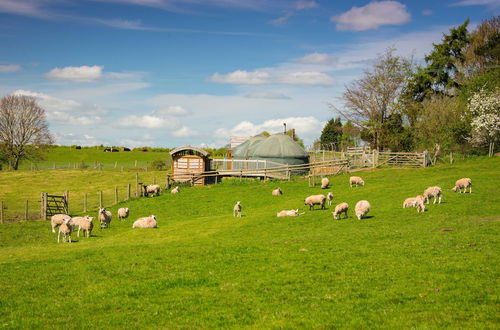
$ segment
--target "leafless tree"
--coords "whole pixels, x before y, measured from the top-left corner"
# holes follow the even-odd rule
[[[29,159],[34,160],[40,158],[45,147],[53,143],[53,138],[50,133],[46,121],[45,110],[39,106],[33,98],[22,96],[9,95],[0,99],[0,151],[9,162],[12,169],[17,170],[21,159]]]
[[[362,77],[346,86],[345,90],[340,99],[344,104],[344,110],[337,109],[346,119],[350,120],[356,125],[361,128],[369,131],[373,137],[372,146],[377,149],[380,147],[380,134],[384,123],[388,116],[398,109],[397,101],[412,71],[413,65],[413,59],[394,55],[395,49],[389,48],[375,60],[372,69],[364,72]]]

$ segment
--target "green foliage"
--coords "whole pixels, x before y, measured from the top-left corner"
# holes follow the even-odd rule
[[[166,161],[164,160],[155,160],[150,163],[150,165],[151,167],[156,170],[161,171],[166,169],[168,165]]]
[[[322,131],[320,138],[320,142],[322,146],[322,149],[329,150],[338,150],[340,146],[343,134],[342,129],[342,123],[339,117],[335,119],[330,119],[325,125]]]
[[[290,129],[285,132],[285,133],[291,137],[292,137],[295,142],[303,148],[305,147],[304,144],[303,140],[299,138],[295,131],[295,129]]]
[[[113,218],[110,229],[94,229],[92,237],[76,239],[72,244],[57,244],[48,221],[34,221],[0,225],[0,317],[5,328],[229,328],[281,328],[292,329],[357,328],[492,329],[498,326],[499,267],[498,218],[500,211],[496,182],[490,178],[498,176],[499,158],[482,159],[426,169],[386,169],[362,173],[367,185],[354,189],[348,187],[348,174],[330,177],[335,204],[345,201],[350,204],[349,219],[332,220],[332,209],[308,211],[302,200],[305,196],[324,192],[317,186],[311,189],[303,179],[279,183],[285,194],[278,197],[269,194],[278,183],[250,182],[226,184],[183,189],[179,195],[164,193],[158,197],[130,201],[110,208]],[[428,204],[428,211],[421,213],[400,207],[404,198],[421,193],[428,185],[440,185],[444,190],[443,204]],[[157,215],[159,229],[132,229],[131,224],[136,218],[151,214]],[[457,178],[470,176],[474,183],[473,194],[452,193],[450,189]],[[368,199],[373,206],[368,219],[356,220],[353,213],[354,204],[361,199]],[[276,211],[298,208],[306,214],[293,218],[276,218]],[[122,222],[115,218],[117,207],[130,207],[130,218]],[[243,218],[232,217],[232,207],[238,199],[243,203]],[[73,312],[65,312],[72,305]]]

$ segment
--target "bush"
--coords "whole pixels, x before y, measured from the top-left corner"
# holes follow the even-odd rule
[[[163,160],[155,160],[151,162],[150,166],[156,170],[165,170],[167,167],[167,162]]]

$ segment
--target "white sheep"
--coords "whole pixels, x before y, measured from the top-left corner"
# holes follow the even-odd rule
[[[327,203],[330,207],[332,205],[333,197],[333,196],[332,192],[328,192],[327,195]]]
[[[83,217],[72,217],[69,222],[69,225],[71,225],[73,229],[74,229],[79,226],[82,221],[85,220],[89,221],[87,220],[91,217],[87,215]]]
[[[431,197],[434,197],[434,201],[433,204],[435,204],[437,199],[438,199],[439,203],[441,203],[442,193],[442,191],[440,187],[436,186],[431,186],[433,187],[429,187],[424,191],[423,195],[428,205]]]
[[[272,191],[272,195],[274,196],[278,196],[283,194],[282,190],[280,189],[282,188],[277,187],[279,188],[277,188]]]
[[[295,216],[299,216],[299,210],[297,209],[295,210],[283,210],[277,213],[277,217],[282,217]]]
[[[100,228],[108,228],[110,227],[110,223],[112,219],[112,213],[104,208],[101,208],[99,209],[98,218],[100,222]]]
[[[321,189],[328,189],[329,185],[329,179],[326,177],[325,177],[321,179]]]
[[[425,203],[425,198],[423,195],[419,195],[415,197],[415,207],[417,208],[417,212],[425,212],[426,207],[425,206],[424,201]]]
[[[78,229],[77,236],[79,239],[80,230],[83,230],[84,234],[85,237],[89,238],[93,229],[93,217],[86,216],[80,221]]]
[[[408,208],[417,206],[416,205],[416,199],[415,197],[411,197],[406,199],[405,199],[403,203],[403,208]]]
[[[180,192],[180,190],[179,186],[176,186],[175,188],[171,190],[171,194],[176,194]]]
[[[161,189],[160,185],[156,184],[152,184],[154,185],[143,185],[144,193],[145,198],[151,194],[153,196],[159,196],[160,194]]]
[[[51,222],[52,232],[55,233],[56,233],[55,228],[60,225],[67,219],[71,219],[71,217],[69,215],[65,214],[56,214],[51,217]]]
[[[154,215],[150,215],[152,216],[140,218],[135,221],[132,226],[132,228],[157,228],[157,223],[156,218]]]
[[[457,180],[454,187],[452,189],[455,193],[457,190],[461,193],[462,193],[462,189],[464,189],[463,193],[466,193],[467,188],[469,188],[469,193],[473,192],[472,191],[472,180],[469,178],[463,178],[458,180]]]
[[[325,196],[321,194],[322,195],[312,195],[308,197],[304,200],[304,205],[309,205],[309,210],[314,210],[314,205],[321,205],[321,209],[325,209],[325,204],[326,198]]]
[[[120,208],[119,210],[118,208],[117,214],[119,218],[119,219],[123,220],[127,218],[129,215],[129,208]]]
[[[347,214],[349,206],[347,203],[343,202],[343,203],[338,204],[335,208],[334,212],[332,212],[334,219],[338,219],[340,218],[340,214],[343,213],[345,214],[345,217],[343,218],[347,218],[348,216]]]
[[[351,188],[354,185],[358,186],[359,185],[365,186],[364,185],[364,181],[361,177],[357,176],[351,176],[349,179],[349,183]]]
[[[241,202],[239,201],[237,201],[233,208],[233,216],[237,217],[241,217],[241,213],[242,209]]]
[[[359,220],[365,217],[366,215],[370,210],[371,206],[369,202],[365,200],[361,200],[360,202],[359,200],[355,206],[355,213],[357,217]]]
[[[71,243],[72,242],[71,238],[72,228],[69,224],[70,219],[65,219],[59,228],[57,241],[59,244],[60,240],[60,235],[63,234],[63,243],[66,242],[67,238],[69,238],[69,242]]]

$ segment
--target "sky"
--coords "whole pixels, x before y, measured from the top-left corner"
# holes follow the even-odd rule
[[[360,78],[378,56],[392,46],[400,56],[412,56],[419,62],[451,27],[459,25],[469,18],[471,27],[500,13],[500,0],[341,1],[311,0],[0,0],[0,97],[11,94],[31,96],[45,109],[50,130],[59,145],[95,145],[175,147],[185,145],[208,147],[221,147],[229,143],[229,136],[252,136],[265,130],[271,133],[281,132],[285,122],[309,145],[320,136],[324,124],[342,108],[341,96],[345,86]]]

